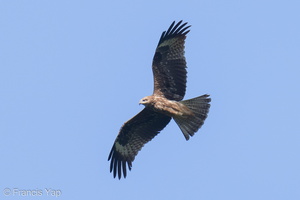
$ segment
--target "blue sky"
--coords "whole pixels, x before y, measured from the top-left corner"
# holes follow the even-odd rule
[[[196,199],[215,200],[224,199],[237,200],[284,199],[295,200],[300,198],[300,127],[300,88],[300,24],[299,1],[188,1],[86,1],[29,1],[0,1],[0,25],[1,29],[0,46],[0,155],[2,161],[0,167],[0,199],[56,199],[51,194],[60,195],[57,199]],[[144,147],[133,163],[133,169],[124,180],[114,179],[109,171],[108,154],[122,124],[142,109],[137,103],[141,98],[152,93],[153,80],[151,69],[152,57],[161,33],[168,28],[172,21],[182,19],[192,25],[186,41],[186,56],[188,67],[188,78],[186,99],[208,93],[212,96],[211,110],[205,124],[190,141],[186,142],[180,130],[173,121],[153,140]],[[40,191],[40,197],[21,195],[22,190]]]

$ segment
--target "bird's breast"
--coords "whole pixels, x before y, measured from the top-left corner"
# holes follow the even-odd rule
[[[157,100],[152,108],[158,112],[162,113],[171,117],[178,116],[188,116],[193,115],[192,111],[189,109],[184,105],[179,102],[162,98],[158,100]]]

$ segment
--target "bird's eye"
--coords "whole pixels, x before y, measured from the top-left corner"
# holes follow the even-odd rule
[[[146,102],[147,100],[148,99],[143,99],[143,102]]]

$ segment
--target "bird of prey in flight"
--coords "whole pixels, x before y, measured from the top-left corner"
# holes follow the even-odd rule
[[[183,100],[186,90],[187,74],[186,67],[187,69],[184,53],[184,45],[186,37],[190,27],[180,21],[177,23],[174,21],[167,30],[163,32],[159,40],[154,56],[152,64],[152,68],[154,79],[154,91],[152,95],[142,98],[139,103],[146,107],[135,116],[129,120],[122,126],[109,155],[108,160],[111,160],[110,167],[110,172],[113,172],[114,177],[118,176],[119,180],[123,175],[126,179],[127,171],[127,167],[130,171],[135,157],[144,145],[155,137],[170,121],[173,118],[181,130],[186,140],[193,136],[203,124],[209,111],[211,98],[207,94],[187,100]]]

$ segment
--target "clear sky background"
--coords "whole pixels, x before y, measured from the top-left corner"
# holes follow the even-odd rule
[[[300,200],[300,1],[257,0],[241,1],[234,0],[224,1],[197,0],[185,1],[91,1],[2,1],[0,5],[0,155],[0,199],[136,199],[151,200],[155,199],[252,200]],[[146,145],[138,155],[126,179],[113,179],[107,158],[121,125],[144,108],[137,103],[144,96],[152,94],[153,82],[151,67],[153,55],[161,33],[168,28],[172,21],[182,19],[192,25],[186,41],[186,57],[188,65],[188,78],[186,99],[208,93],[212,96],[211,110],[203,127],[187,142],[173,120],[156,138]],[[39,197],[21,196],[20,190],[39,190],[43,193]],[[63,192],[56,198],[46,192],[46,188]]]

